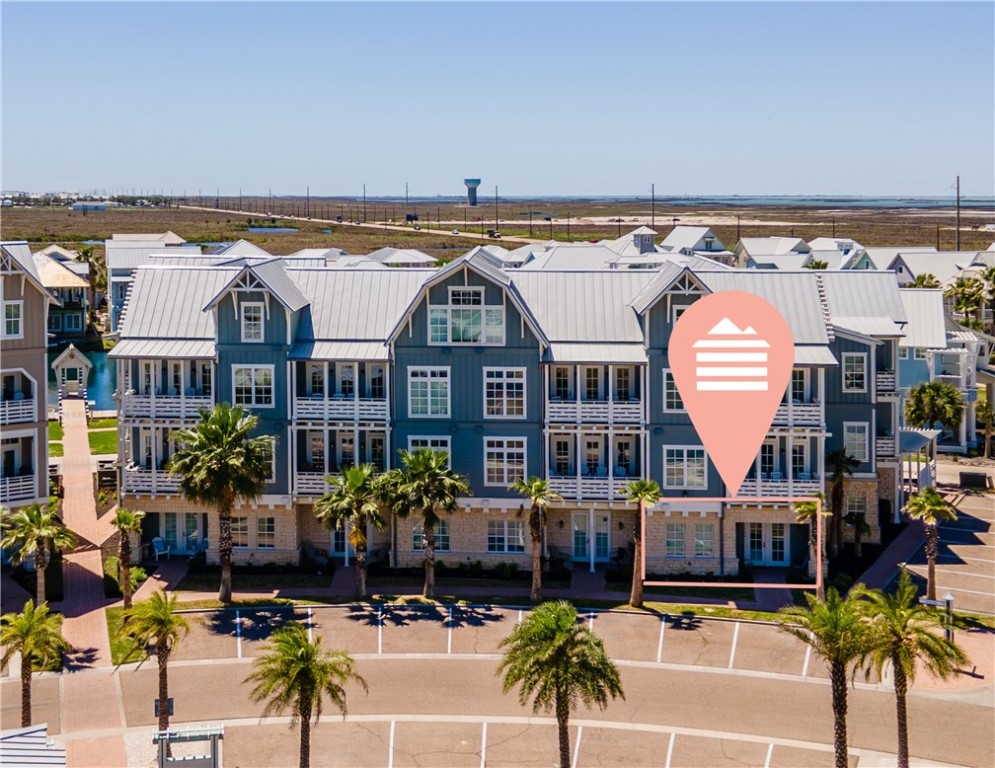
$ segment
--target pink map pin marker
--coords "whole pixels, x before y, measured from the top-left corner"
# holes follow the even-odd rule
[[[724,291],[705,296],[694,302],[680,317],[671,334],[668,353],[671,370],[678,392],[708,455],[714,464],[732,496],[736,495],[769,430],[790,378],[794,360],[794,345],[790,327],[776,308],[756,295],[734,291]]]

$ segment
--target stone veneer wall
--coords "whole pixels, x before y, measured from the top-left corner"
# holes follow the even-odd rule
[[[878,505],[879,479],[866,479],[848,478],[845,483],[844,504],[848,498],[862,496],[865,500],[865,519],[871,531],[863,539],[863,543],[881,543],[881,532],[879,524]],[[853,527],[844,524],[844,542],[853,542]],[[827,493],[827,499],[831,498]]]

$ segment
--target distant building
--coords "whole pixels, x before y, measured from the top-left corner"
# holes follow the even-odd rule
[[[50,338],[56,340],[81,338],[85,335],[88,323],[90,281],[52,255],[39,252],[32,256],[42,283],[58,301],[58,305],[52,307],[49,312],[47,326]]]

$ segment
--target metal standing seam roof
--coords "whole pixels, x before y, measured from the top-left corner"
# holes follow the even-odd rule
[[[34,254],[33,259],[42,283],[47,288],[53,289],[60,288],[89,288],[89,281],[85,279],[58,261],[48,256]]]
[[[751,255],[748,260],[756,265],[758,265],[752,268],[762,268],[775,269],[787,271],[802,269],[810,260],[810,253],[791,252],[780,254],[765,254]]]
[[[745,237],[740,239],[738,247],[751,256],[777,254],[784,254],[792,251],[801,252],[808,252],[811,248],[800,238],[771,236],[773,237]]]
[[[308,305],[310,301],[297,284],[288,274],[280,260],[275,258],[268,261],[249,264],[233,273],[230,280],[201,308],[205,311],[214,307],[229,291],[231,287],[245,272],[249,272],[258,279],[275,298],[292,312],[296,312]]]
[[[901,250],[888,266],[888,270],[894,270],[899,260],[904,263],[913,279],[922,274],[932,274],[942,284],[955,277],[962,270],[972,265],[977,260],[978,252],[972,251],[939,251],[927,252],[911,250]]]
[[[366,257],[375,262],[392,265],[411,265],[422,266],[435,264],[438,259],[415,249],[399,249],[391,247],[384,247],[370,253]]]
[[[692,249],[707,235],[711,232],[711,236],[715,238],[716,242],[720,242],[717,236],[706,226],[681,225],[674,228],[664,239],[660,244],[663,249],[678,251],[683,248],[688,248]]]
[[[567,245],[559,244],[541,253],[537,253],[532,261],[522,265],[521,270],[533,271],[538,270],[581,271],[604,270],[608,269],[611,262],[618,258],[619,253],[612,249],[602,245],[589,244],[577,245]]]
[[[183,238],[171,231],[161,233],[122,233],[112,234],[112,240],[119,241],[157,241],[168,244],[175,245],[187,243]]]
[[[259,246],[243,239],[223,245],[214,251],[214,255],[233,257],[240,256],[271,258],[274,255]]]
[[[915,247],[892,246],[890,247],[866,247],[861,249],[851,263],[856,263],[861,255],[866,255],[873,266],[872,268],[881,270],[888,269],[895,258],[900,252],[937,252],[935,247],[931,246]]]
[[[899,346],[905,348],[941,349],[946,347],[946,334],[945,330],[943,292],[939,289],[900,289],[900,294],[908,321],[905,327],[905,336],[899,340]]]
[[[903,336],[902,326],[906,321],[906,314],[894,273],[886,271],[859,270],[855,271],[844,270],[833,272],[815,271],[824,289],[831,321],[835,325],[868,336]]]
[[[199,246],[184,245],[180,246],[168,246],[160,241],[122,241],[106,240],[105,245],[105,262],[109,273],[118,270],[125,270],[130,271],[150,263],[153,254],[176,257],[192,256],[200,256],[202,252]]]
[[[107,355],[112,358],[123,359],[168,358],[193,359],[214,359],[216,355],[214,341],[198,339],[123,339]]]
[[[29,246],[26,241],[8,241],[0,243],[0,249],[10,257],[25,273],[30,281],[53,303],[58,305],[59,303],[45,287],[42,281]]]
[[[170,267],[143,267],[136,270],[120,326],[120,338],[167,339],[215,339],[213,313],[203,311],[204,305],[239,273],[238,269],[213,267],[186,268]]]
[[[643,344],[621,343],[578,343],[552,342],[544,357],[544,362],[566,363],[615,364],[645,364],[649,361]]]
[[[37,766],[67,766],[66,747],[56,746],[49,741],[47,722],[22,728],[0,731],[0,764],[8,768],[31,768]]]
[[[289,354],[289,359],[304,360],[331,360],[386,361],[389,357],[389,349],[383,341],[364,341],[311,341],[299,342],[293,345]]]

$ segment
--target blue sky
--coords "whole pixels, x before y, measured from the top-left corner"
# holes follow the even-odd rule
[[[413,195],[461,194],[463,176],[481,176],[489,195],[498,184],[502,195],[580,194],[647,195],[652,182],[661,195],[773,194],[946,195],[958,173],[966,195],[995,195],[995,3],[906,3],[550,3],[217,3],[2,3],[3,189],[56,190],[137,188],[258,193],[360,194],[401,196],[408,181]]]

